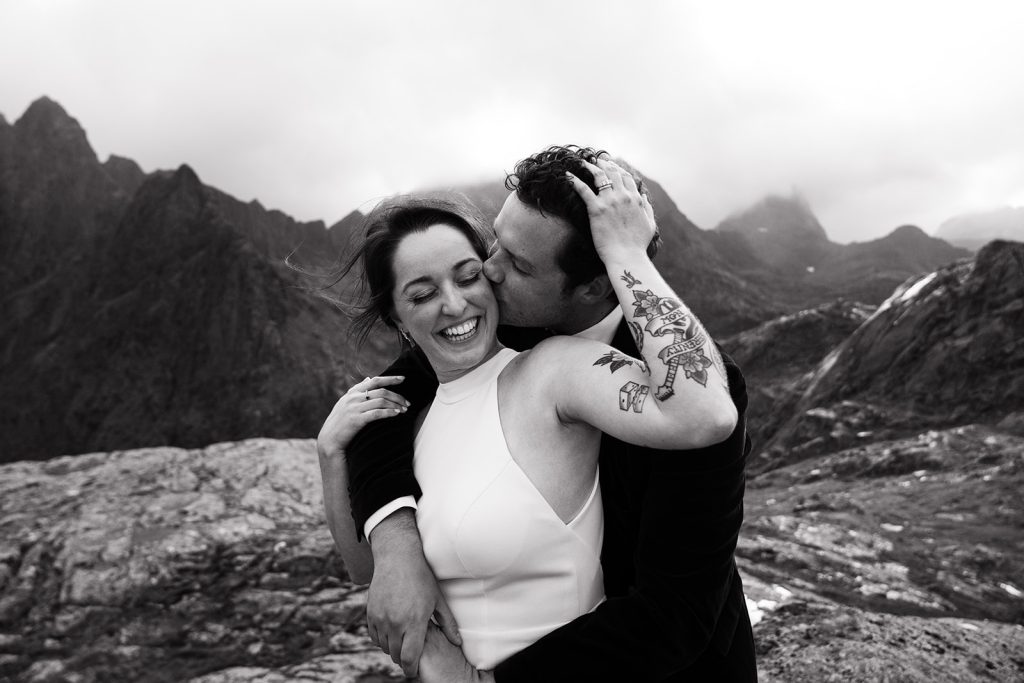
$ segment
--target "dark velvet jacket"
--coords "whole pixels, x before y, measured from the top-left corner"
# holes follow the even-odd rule
[[[732,360],[724,355],[731,394],[739,415],[737,427],[725,441],[710,447],[686,451],[662,451],[627,444],[605,434],[598,462],[606,523],[602,559],[607,600],[593,611],[565,625],[500,664],[494,671],[498,683],[549,681],[756,681],[752,634],[734,554],[743,514],[744,465],[751,446],[745,431],[746,388],[742,373]],[[421,354],[408,351],[382,374],[407,377],[395,390],[413,403],[409,411],[394,418],[372,422],[359,433],[347,451],[351,498],[357,530],[375,510],[401,496],[421,494],[412,466],[414,415],[433,400],[438,380]],[[536,331],[502,327],[498,333],[504,344],[520,350],[534,346],[544,335]],[[619,327],[611,345],[632,356],[640,355],[624,321]]]

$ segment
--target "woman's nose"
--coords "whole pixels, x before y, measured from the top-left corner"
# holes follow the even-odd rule
[[[465,298],[457,287],[450,287],[446,289],[442,302],[442,312],[447,315],[454,316],[460,316],[464,311],[467,305]]]

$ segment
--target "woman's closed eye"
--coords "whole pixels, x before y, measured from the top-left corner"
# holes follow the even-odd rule
[[[457,280],[458,284],[463,287],[471,285],[479,280],[482,270],[474,270]]]
[[[411,293],[407,298],[413,305],[420,304],[430,300],[436,294],[436,290],[432,289],[427,290],[422,290]]]

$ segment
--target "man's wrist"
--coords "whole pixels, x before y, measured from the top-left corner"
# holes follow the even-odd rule
[[[411,508],[403,507],[393,512],[382,521],[374,527],[368,540],[375,560],[379,557],[396,552],[408,552],[412,550],[422,553],[422,547],[415,517],[415,512]]]
[[[384,505],[368,517],[363,528],[363,535],[367,540],[371,537],[373,530],[393,513],[398,510],[404,508],[415,510],[418,506],[414,495],[408,495],[399,497]]]
[[[623,269],[627,269],[631,267],[635,267],[642,263],[650,261],[645,249],[634,246],[617,246],[603,249],[599,256],[606,267],[610,274],[616,274]]]

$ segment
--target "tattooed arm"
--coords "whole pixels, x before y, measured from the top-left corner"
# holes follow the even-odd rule
[[[661,435],[657,428],[665,420],[655,419],[652,424],[626,426],[626,435],[591,421],[602,418],[583,409],[576,417],[630,442],[652,445],[669,441],[672,448],[696,447],[718,442],[730,434],[736,422],[736,409],[730,397],[724,364],[714,342],[701,323],[665,281],[645,252],[654,231],[653,209],[639,192],[632,177],[613,163],[601,160],[600,166],[590,165],[597,186],[604,186],[598,194],[572,175],[570,181],[587,204],[593,238],[642,357],[643,363],[608,348],[591,359],[594,366],[607,368],[611,375],[625,368],[617,388],[618,408],[624,413],[659,412],[668,421],[691,431],[689,443],[680,443],[676,434]],[[591,373],[576,373],[576,377],[565,379],[575,392],[586,394],[598,387]]]

